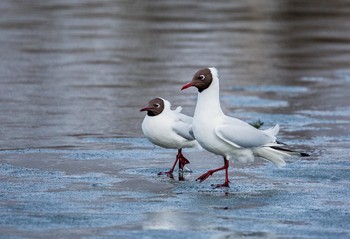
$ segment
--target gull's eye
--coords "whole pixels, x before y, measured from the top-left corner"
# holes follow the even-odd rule
[[[160,106],[160,104],[157,103],[153,105],[156,107],[157,108],[161,107]]]
[[[200,75],[198,78],[198,79],[203,80],[205,79],[205,75]]]

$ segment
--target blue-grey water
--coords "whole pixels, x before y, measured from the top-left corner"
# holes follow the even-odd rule
[[[150,1],[76,0],[24,1],[1,0],[0,8],[0,238],[266,238],[350,238],[350,97],[350,2],[345,0],[293,1],[256,0],[243,1]],[[156,175],[169,168],[175,159],[176,150],[168,150],[155,147],[144,138],[140,127],[145,112],[138,112],[150,99],[159,96],[170,100],[174,106],[182,105],[184,113],[193,114],[197,94],[194,89],[180,91],[181,86],[189,81],[196,70],[208,66],[218,67],[221,81],[221,102],[225,113],[250,122],[261,120],[266,128],[278,123],[281,127],[278,139],[312,155],[307,158],[288,158],[286,167],[279,169],[261,159],[249,164],[232,163],[230,169],[231,189],[212,189],[211,184],[223,182],[224,174],[217,173],[202,183],[195,182],[196,177],[210,169],[222,165],[222,158],[203,151],[183,150],[192,163],[188,166],[194,172],[185,174],[185,181]]]

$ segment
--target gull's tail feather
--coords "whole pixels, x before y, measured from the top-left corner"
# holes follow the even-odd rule
[[[276,136],[278,133],[280,128],[278,124],[275,125],[275,126],[265,130],[263,130],[264,132],[272,136]]]
[[[286,152],[277,150],[270,147],[262,147],[254,150],[254,152],[256,155],[261,157],[269,161],[270,161],[278,167],[282,167],[286,165],[285,160],[284,162],[284,157],[287,157],[291,155],[287,153]]]
[[[255,149],[254,151],[256,155],[261,157],[273,163],[278,167],[282,167],[286,165],[286,164],[284,160],[285,157],[293,156],[294,155],[304,157],[310,156],[309,154],[302,152],[295,151],[277,146],[265,146],[267,147],[263,147]]]
[[[179,106],[173,111],[176,113],[180,113],[182,111],[182,107],[180,106]]]

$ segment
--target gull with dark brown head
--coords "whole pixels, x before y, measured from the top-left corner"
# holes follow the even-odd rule
[[[236,118],[230,117],[224,114],[220,106],[219,91],[219,82],[218,73],[216,68],[204,68],[196,72],[191,81],[183,86],[182,90],[193,86],[198,89],[198,96],[192,126],[193,133],[197,141],[204,149],[217,155],[223,156],[224,160],[224,166],[209,171],[196,179],[202,182],[214,173],[221,170],[225,170],[225,180],[223,184],[216,185],[216,187],[229,187],[228,168],[230,159],[246,162],[253,162],[256,156],[261,157],[280,167],[285,165],[284,157],[290,156],[294,154],[302,156],[309,156],[306,154],[293,151],[285,148],[285,144],[280,143],[276,140],[276,136],[279,130],[279,124],[267,130],[260,130],[245,122]]]
[[[140,111],[147,111],[147,114],[144,119],[142,125],[142,130],[147,139],[154,144],[164,148],[178,149],[178,153],[175,162],[170,170],[166,172],[160,172],[158,175],[165,174],[171,177],[178,161],[179,163],[179,169],[183,170],[185,165],[189,163],[188,159],[185,158],[182,153],[182,148],[191,148],[200,147],[193,135],[192,130],[192,117],[186,115],[181,113],[182,108],[178,106],[175,110],[171,110],[171,105],[169,101],[158,97],[153,99],[148,102],[148,106],[141,109]]]

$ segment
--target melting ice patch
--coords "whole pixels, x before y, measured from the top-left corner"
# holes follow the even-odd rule
[[[316,110],[306,110],[298,111],[298,113],[299,113],[316,116],[349,116],[350,114],[350,107],[336,107],[334,111]]]
[[[323,82],[328,80],[328,79],[324,77],[310,76],[306,76],[301,78],[302,81],[311,82]]]
[[[66,174],[60,171],[47,171],[36,169],[21,167],[8,164],[0,164],[0,174],[7,179],[0,182],[0,188],[8,193],[4,194],[0,194],[0,199],[3,200],[15,197],[19,199],[20,196],[22,200],[27,200],[32,195],[37,195],[41,192],[59,192],[62,194],[61,190],[66,189],[70,185],[80,183],[92,185],[107,186],[111,186],[115,183],[122,181],[123,180],[103,173],[94,173],[94,172],[79,174]],[[11,195],[11,193],[16,193],[16,195]],[[23,193],[23,199],[22,196],[19,192]],[[27,182],[30,178],[30,183]],[[71,192],[67,192],[68,195]]]
[[[230,88],[235,91],[244,91],[263,92],[270,92],[287,94],[289,93],[293,94],[298,93],[308,92],[308,88],[307,87],[297,86],[292,86],[272,85],[255,85],[253,86],[243,86],[240,87],[238,86]]]
[[[336,81],[345,82],[350,82],[350,72],[348,69],[345,69],[341,70],[335,71],[334,75],[331,77],[330,78],[317,76],[306,76],[301,78],[302,81],[313,82],[332,82]]]
[[[111,143],[128,145],[134,147],[150,147],[150,145],[153,145],[145,138],[107,138],[89,137],[91,138],[87,138],[83,139],[83,142],[90,143]]]
[[[310,124],[316,121],[311,118],[311,117],[301,115],[293,114],[292,115],[286,114],[275,114],[261,113],[255,112],[242,111],[238,112],[235,112],[235,117],[247,119],[250,119],[244,121],[251,121],[259,119],[264,122],[263,128],[267,127],[265,128],[271,127],[277,123],[282,127],[285,125],[302,126]]]
[[[80,160],[95,160],[102,159],[106,160],[111,159],[134,159],[157,158],[161,158],[161,155],[156,153],[152,150],[142,150],[137,149],[133,150],[81,150],[75,150],[66,156],[66,158],[70,158]]]
[[[80,160],[96,160],[101,159],[105,160],[114,159],[128,159],[163,158],[165,153],[169,153],[172,151],[155,146],[149,142],[146,138],[87,138],[82,141],[89,143],[112,143],[116,145],[116,150],[100,150],[78,149],[65,149],[43,148],[28,148],[18,149],[0,150],[0,155],[13,154],[57,154],[64,158],[68,158]]]
[[[264,123],[263,128],[272,126],[277,123],[282,127],[287,126],[304,127],[304,129],[314,128],[313,124],[330,124],[347,123],[350,121],[342,120],[336,120],[332,118],[322,117],[318,117],[307,114],[273,114],[263,113],[244,111],[238,111],[234,113],[234,117],[240,118],[241,119],[245,119],[245,121],[255,121],[259,118]],[[290,130],[295,130],[294,128]],[[305,111],[299,112],[301,113]]]
[[[337,79],[347,82],[350,82],[350,71],[348,70],[340,70],[336,72],[336,75]]]
[[[79,160],[96,160],[101,159],[105,160],[122,159],[130,159],[130,158],[134,159],[157,158],[163,158],[162,154],[168,153],[167,150],[157,147],[151,150],[139,149],[130,150],[126,149],[116,150],[69,150],[47,149],[30,149],[32,148],[25,149],[5,150],[1,150],[0,153],[4,155],[9,154],[59,154],[64,158],[69,158]]]
[[[67,175],[62,172],[56,171],[45,171],[37,169],[32,169],[5,164],[0,164],[0,174],[7,177],[0,181],[0,201],[5,202],[0,208],[2,215],[0,222],[2,226],[15,226],[23,230],[37,231],[38,230],[85,227],[100,226],[110,226],[115,225],[115,216],[111,212],[111,207],[104,205],[111,203],[109,198],[117,198],[119,193],[108,189],[113,184],[122,180],[121,179],[102,173],[94,173]],[[106,184],[107,187],[90,187],[96,184]]]
[[[222,98],[223,102],[227,104],[228,105],[238,105],[242,107],[284,107],[288,106],[288,102],[287,101],[277,100],[264,99],[254,96],[240,96],[234,95],[236,96],[230,95],[224,95]]]

